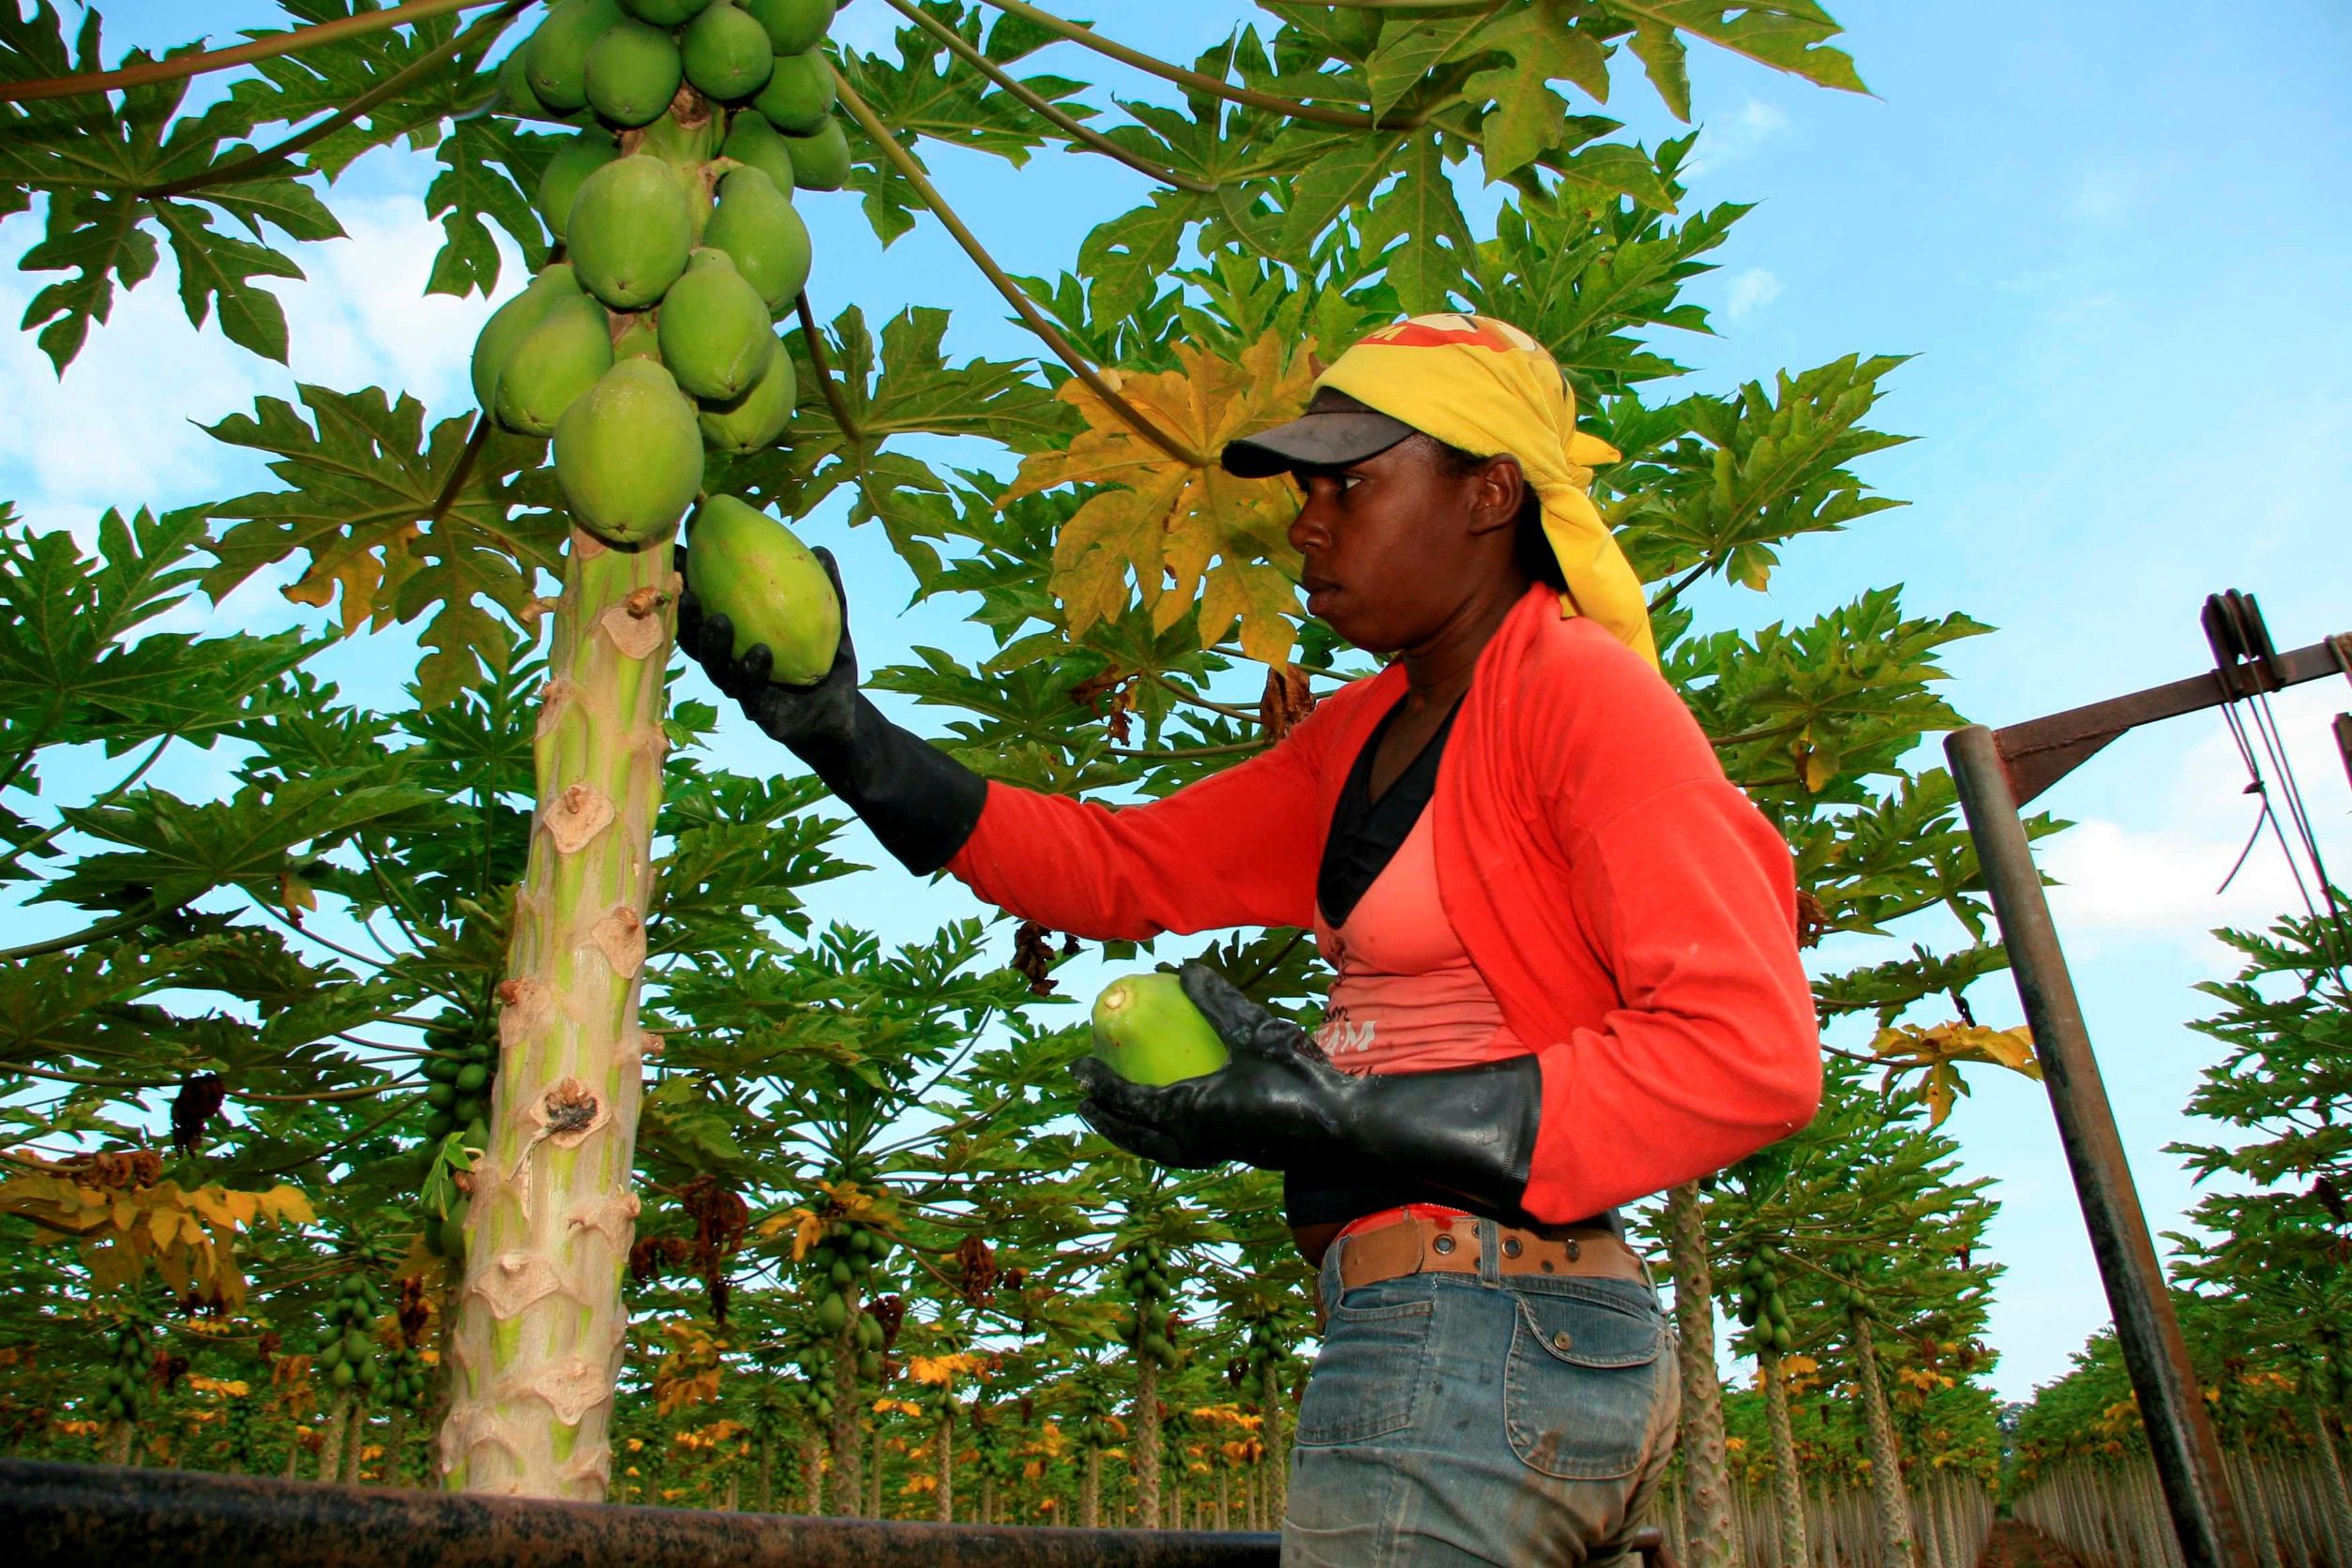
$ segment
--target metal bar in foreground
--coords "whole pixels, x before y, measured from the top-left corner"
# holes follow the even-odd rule
[[[85,1568],[91,1564],[136,1564],[147,1568],[1274,1568],[1279,1554],[1276,1535],[904,1523],[594,1504],[309,1483],[187,1471],[0,1460],[0,1540],[9,1540],[8,1568]]]
[[[2014,975],[2152,1454],[2187,1568],[2254,1568],[2254,1561],[2136,1192],[1995,732],[1975,725],[1946,736],[1947,756]]]

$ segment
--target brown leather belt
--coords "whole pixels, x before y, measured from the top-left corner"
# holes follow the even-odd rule
[[[1477,1274],[1481,1267],[1480,1221],[1469,1216],[1448,1219],[1410,1215],[1347,1237],[1342,1244],[1340,1270],[1344,1289],[1425,1272]],[[1567,1229],[1545,1233],[1500,1226],[1498,1230],[1499,1272],[1505,1275],[1609,1277],[1648,1283],[1642,1260],[1625,1243],[1608,1230]]]

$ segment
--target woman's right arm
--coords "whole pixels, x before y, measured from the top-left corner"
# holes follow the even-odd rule
[[[1316,863],[1322,838],[1320,768],[1330,709],[1312,715],[1269,752],[1149,804],[1119,808],[983,781],[946,753],[891,722],[862,695],[837,566],[827,550],[816,552],[842,601],[845,624],[833,669],[819,682],[804,687],[771,683],[769,651],[758,644],[736,656],[727,618],[704,612],[689,592],[680,599],[679,642],[762,730],[794,752],[909,869],[924,875],[944,868],[993,903],[1028,920],[1093,940],[1127,940],[1247,924],[1304,925],[1312,919]]]
[[[1239,926],[1304,926],[1312,920],[1317,863],[1323,837],[1321,768],[1325,727],[1311,716],[1268,752],[1149,804],[1120,807],[990,783],[975,830],[945,868],[985,899],[1042,926],[1092,940],[1130,940]]]

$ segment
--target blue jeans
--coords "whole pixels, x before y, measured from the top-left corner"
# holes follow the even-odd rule
[[[1676,1360],[1654,1293],[1641,1283],[1604,1278],[1500,1275],[1494,1222],[1481,1221],[1480,1274],[1420,1274],[1341,1290],[1338,1263],[1346,1240],[1334,1243],[1321,1266],[1326,1331],[1298,1416],[1282,1541],[1283,1568],[1421,1568],[1482,1563],[1534,1568],[1614,1561],[1661,1479],[1673,1447],[1680,1399]]]

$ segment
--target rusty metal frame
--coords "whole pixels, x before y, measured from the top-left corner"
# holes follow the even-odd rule
[[[2352,674],[2352,636],[2339,636],[2281,656],[2273,649],[2253,597],[2233,592],[2208,597],[2201,620],[2217,662],[2212,671],[1995,731],[1973,725],[1946,736],[1946,752],[2026,1015],[2164,1496],[2188,1568],[2254,1568],[2254,1561],[2137,1194],[2019,809],[2119,736],[2142,725],[2340,672]]]
[[[1279,1537],[1270,1533],[1131,1530],[906,1523],[569,1502],[312,1483],[172,1470],[0,1460],[0,1531],[10,1568],[86,1568],[93,1563],[163,1568],[1274,1568]]]

